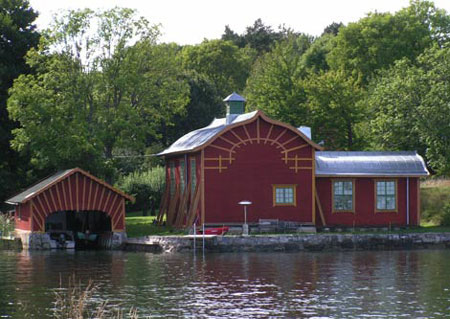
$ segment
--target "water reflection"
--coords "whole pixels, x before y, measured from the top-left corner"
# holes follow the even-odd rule
[[[124,308],[137,307],[142,317],[248,318],[285,317],[359,318],[363,317],[382,318],[424,317],[429,318],[450,317],[450,252],[446,250],[428,251],[348,252],[340,253],[257,253],[190,255],[192,254],[160,255],[126,252],[0,252],[0,317],[23,318],[43,318],[48,317],[55,291],[59,286],[61,278],[64,286],[69,275],[76,274],[77,278],[85,282],[91,278],[101,285],[96,299],[107,300],[113,305],[119,304]]]

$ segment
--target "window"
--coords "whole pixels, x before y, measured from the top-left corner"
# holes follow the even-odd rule
[[[397,208],[396,197],[397,189],[396,180],[392,180],[388,181],[376,181],[376,211],[395,211]]]
[[[191,196],[193,196],[195,192],[196,188],[197,181],[196,162],[195,158],[193,159],[191,159],[190,164],[191,184]]]
[[[296,206],[296,185],[272,185],[273,187],[273,206]]]
[[[180,182],[181,194],[183,194],[185,189],[185,162],[184,160],[180,160],[179,170],[180,178]]]
[[[170,177],[170,196],[173,197],[175,193],[176,187],[175,169],[175,164],[172,160],[172,162],[170,162],[170,167],[169,171]]]
[[[338,181],[333,181],[333,212],[354,212],[354,201],[353,197],[354,191],[354,184],[352,180],[340,180]]]

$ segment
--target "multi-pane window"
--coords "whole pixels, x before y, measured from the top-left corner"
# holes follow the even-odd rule
[[[194,195],[196,187],[197,182],[196,161],[195,159],[191,159],[190,163],[190,167],[191,185],[191,194]]]
[[[175,167],[175,164],[172,160],[172,162],[170,162],[169,170],[170,178],[170,196],[173,197],[175,193],[176,187]]]
[[[183,194],[185,189],[185,162],[184,160],[180,160],[179,167],[180,180],[180,184],[181,194]]]
[[[354,203],[353,196],[354,192],[353,181],[333,181],[333,211],[354,211]]]
[[[392,211],[396,210],[396,181],[376,181],[376,207],[378,211],[388,210]]]
[[[273,205],[276,206],[296,206],[296,185],[273,185]]]

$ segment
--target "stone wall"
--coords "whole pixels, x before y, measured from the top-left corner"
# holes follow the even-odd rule
[[[450,233],[411,233],[409,234],[320,234],[247,236],[221,236],[205,238],[205,250],[211,252],[238,252],[283,251],[331,251],[354,250],[387,250],[441,248],[450,248]],[[203,237],[183,236],[146,236],[146,237],[127,239],[126,250],[134,250],[170,252],[177,252],[192,251],[196,240],[196,250],[202,250]]]

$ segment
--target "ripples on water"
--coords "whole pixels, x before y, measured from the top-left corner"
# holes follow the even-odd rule
[[[141,317],[162,318],[265,318],[269,317],[292,318],[437,318],[450,317],[450,251],[444,250],[422,251],[318,253],[256,253],[191,255],[193,254],[155,254],[122,252],[0,252],[0,318],[45,318],[50,316],[54,293],[59,288],[60,278],[66,285],[68,276],[75,274],[78,280],[86,282],[91,278],[101,286],[95,298],[99,300],[108,300],[110,305],[119,305],[123,308],[137,307]]]

